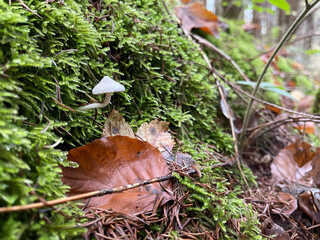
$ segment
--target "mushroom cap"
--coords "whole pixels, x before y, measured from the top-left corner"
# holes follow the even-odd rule
[[[109,77],[107,76],[106,76],[93,88],[92,93],[95,95],[107,93],[117,92],[121,92],[125,91],[125,89],[123,85],[115,81]]]

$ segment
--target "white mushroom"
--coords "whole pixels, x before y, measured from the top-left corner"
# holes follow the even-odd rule
[[[111,96],[113,92],[121,92],[125,91],[125,89],[123,85],[115,81],[106,75],[92,90],[92,94],[97,95],[101,94],[105,94],[105,98],[103,102],[96,103],[92,103],[78,108],[78,110],[82,111],[91,109],[96,108],[102,108],[108,105],[111,99]]]

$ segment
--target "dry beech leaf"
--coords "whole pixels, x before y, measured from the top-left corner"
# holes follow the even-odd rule
[[[294,154],[296,153],[297,149],[290,145],[289,144],[289,148],[282,149],[279,153],[274,159],[272,164],[271,165],[271,171],[273,179],[280,181],[294,182],[298,182],[302,184],[311,185],[312,181],[311,184],[309,180],[305,178],[306,173],[310,171],[312,169],[310,161],[305,164],[301,167],[298,166],[298,164],[295,159]],[[300,154],[297,154],[297,159],[299,155]]]
[[[277,114],[280,114],[281,112],[282,111],[278,108],[270,105],[266,105],[267,108],[273,112]]]
[[[303,70],[304,69],[304,65],[300,63],[296,62],[292,62],[291,64],[294,69],[299,70]]]
[[[302,112],[305,113],[310,112],[310,111],[314,104],[315,98],[314,96],[306,96],[302,98],[301,98],[297,106],[297,110],[298,112]]]
[[[173,139],[171,138],[171,134],[167,132],[169,123],[164,121],[163,121],[154,120],[149,123],[143,123],[138,130],[136,134],[137,136],[143,140],[148,142],[149,143],[153,146],[157,148],[162,152],[167,151],[171,152],[173,148],[175,143]]]
[[[181,28],[188,34],[190,34],[192,29],[195,28],[199,28],[204,31],[214,36],[218,36],[218,17],[210,11],[209,11],[204,7],[202,2],[197,2],[190,4],[183,6],[182,6],[175,8],[176,13],[177,17],[181,20]]]
[[[308,172],[307,176],[312,178],[314,186],[319,188],[320,186],[320,150],[318,147],[316,153],[316,154],[314,158],[313,158],[311,163],[312,169],[310,172]]]
[[[253,32],[251,31],[259,28],[261,27],[257,24],[251,23],[245,23],[247,24],[243,24],[242,27],[243,30],[249,32]]]
[[[306,164],[306,163],[311,161],[314,157],[316,153],[313,151],[311,151],[312,146],[309,144],[305,142],[302,142],[298,141],[294,143],[287,146],[286,149],[290,150],[293,155],[294,159],[298,164],[299,167],[301,167]]]
[[[105,136],[105,137],[118,135],[132,137],[130,138],[135,138],[134,132],[133,131],[130,126],[119,112],[115,110],[113,110],[106,120],[105,124],[104,125],[103,136]]]
[[[304,132],[308,134],[314,134],[315,132],[315,123],[313,122],[300,122],[296,123],[292,123],[292,126],[301,132]]]
[[[319,224],[320,222],[320,213],[314,201],[314,199],[313,195],[311,191],[307,191],[299,195],[298,202],[299,200],[299,208],[303,211],[317,224]]]
[[[67,195],[71,196],[92,191],[118,187],[153,178],[163,176],[169,173],[166,163],[158,149],[145,142],[125,136],[116,136],[112,137],[104,137],[94,141],[84,146],[70,150],[68,154],[68,160],[79,164],[79,168],[62,167],[63,176],[62,179],[63,183],[69,185],[71,188]],[[153,210],[156,199],[161,199],[161,205],[173,198],[163,188],[170,190],[170,183],[167,181],[161,184],[155,183],[143,186],[120,193],[111,194],[98,197],[91,198],[87,207],[90,208],[96,207],[113,210],[121,213],[132,214],[144,211],[149,211]]]
[[[282,149],[279,153],[274,159],[272,164],[271,165],[271,170],[272,176],[274,179],[279,181],[286,180],[291,182],[296,181],[296,176],[297,164],[294,160],[293,155],[290,151],[286,149]]]
[[[284,207],[280,209],[275,209],[276,211],[288,217],[296,210],[298,206],[297,201],[291,194],[282,192],[279,192],[277,197],[278,197],[279,202],[283,203],[284,205]]]

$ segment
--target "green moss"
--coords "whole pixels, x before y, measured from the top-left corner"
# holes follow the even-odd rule
[[[285,57],[278,56],[277,59],[277,64],[279,68],[280,71],[288,73],[292,73],[294,72],[294,68],[293,70],[291,63],[291,60],[287,59],[289,58],[283,58]]]
[[[318,90],[318,93],[317,91],[315,102],[313,108],[313,113],[320,113],[320,90]]]
[[[38,201],[36,194],[49,200],[64,197],[67,189],[60,181],[60,169],[57,164],[66,164],[66,150],[85,144],[101,136],[100,126],[93,122],[95,111],[75,112],[70,109],[75,109],[81,104],[91,102],[85,93],[90,94],[93,87],[103,76],[108,75],[116,79],[125,86],[127,92],[115,94],[112,99],[112,104],[106,108],[98,110],[96,121],[104,124],[106,114],[114,108],[120,111],[126,119],[130,119],[132,127],[157,118],[171,122],[170,128],[177,133],[177,137],[185,142],[202,142],[215,145],[222,152],[232,152],[231,137],[215,122],[220,100],[216,89],[197,46],[188,40],[165,12],[161,1],[147,0],[140,0],[121,2],[114,0],[106,0],[92,5],[87,1],[48,2],[37,0],[23,1],[42,18],[28,11],[16,1],[10,5],[3,0],[0,1],[0,180],[0,206],[20,205]],[[74,220],[70,221],[58,213],[49,209],[2,214],[0,220],[0,236],[5,236],[9,239],[70,239],[84,230],[70,227],[76,225],[76,216],[82,213],[75,207],[68,207],[62,210]],[[239,206],[232,211],[241,211],[243,215],[252,214],[234,194],[229,195],[233,206]],[[252,66],[243,62],[242,66],[248,75]],[[238,61],[237,54],[245,53],[244,46],[232,55]],[[229,208],[226,201],[217,211],[220,215],[224,208]],[[238,79],[237,73],[230,69],[230,76]],[[223,63],[222,68],[229,73],[228,63]],[[217,218],[212,220],[222,225],[225,224]],[[243,232],[251,230],[244,224]],[[50,145],[61,142],[54,148]],[[236,38],[227,40],[233,42]],[[97,96],[98,101],[103,96]],[[252,232],[256,233],[256,227]]]
[[[298,88],[302,89],[305,94],[310,94],[314,93],[314,89],[315,91],[313,80],[308,77],[304,75],[298,75],[294,77],[294,81],[295,81]]]

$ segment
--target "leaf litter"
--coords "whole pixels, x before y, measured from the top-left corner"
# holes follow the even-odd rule
[[[71,187],[68,195],[75,195],[101,189],[105,189],[128,185],[145,180],[167,175],[169,170],[164,159],[159,151],[148,143],[144,142],[124,136],[113,136],[100,138],[84,146],[70,150],[68,154],[68,160],[74,162],[78,163],[79,167],[75,168],[66,167],[62,167],[63,173],[62,181]],[[161,205],[173,198],[169,193],[173,190],[168,182],[163,182],[162,184],[156,183],[125,191],[121,193],[106,195],[99,197],[94,197],[86,204],[86,208],[94,208],[111,209],[120,213],[131,214],[153,210],[154,203],[157,198],[162,198]]]
[[[319,148],[315,148],[307,142],[309,135],[313,135],[317,134],[316,120],[308,115],[299,115],[299,113],[309,113],[314,103],[314,97],[306,96],[299,89],[290,92],[298,101],[294,101],[284,96],[281,97],[283,106],[287,109],[296,109],[290,112],[283,111],[277,108],[271,110],[268,105],[264,104],[265,107],[257,105],[255,109],[260,115],[254,118],[258,124],[249,129],[250,137],[244,152],[244,158],[249,166],[253,169],[258,178],[259,188],[251,192],[244,195],[244,199],[252,204],[253,208],[259,215],[262,233],[269,236],[275,235],[277,239],[319,239],[320,193],[320,152]],[[270,159],[270,161],[264,161],[264,159]],[[262,124],[258,125],[263,118]],[[294,132],[293,128],[299,130]]]
[[[194,160],[187,154],[178,152],[172,153],[175,142],[168,130],[168,122],[155,120],[141,125],[135,135],[130,126],[118,112],[114,110],[106,120],[102,138],[94,141],[84,146],[70,150],[67,156],[69,161],[77,163],[79,167],[65,167],[61,166],[63,175],[62,181],[71,187],[67,195],[71,196],[101,189],[108,189],[121,186],[126,186],[138,182],[167,175],[170,171],[169,168],[178,170],[182,173],[192,169],[200,175]],[[177,229],[181,231],[180,236],[194,240],[197,236],[210,237],[217,233],[205,230],[194,218],[186,216],[182,201],[188,196],[182,190],[180,184],[176,181],[164,181],[150,184],[118,193],[94,197],[82,202],[82,207],[85,212],[85,218],[90,221],[82,226],[88,228],[85,239],[92,237],[99,239],[111,238],[138,239],[137,235],[139,231],[145,231],[145,227],[155,224],[166,228],[167,235],[160,232],[150,233],[146,231],[148,238],[162,238],[169,237],[172,230]],[[158,216],[160,206],[162,206],[161,210],[163,218]]]
[[[204,7],[202,2],[195,2],[190,4],[189,4],[178,7],[175,8],[176,16],[180,19],[181,23],[181,27],[187,35],[190,34],[193,28],[198,28],[205,32],[217,37],[219,34],[218,28],[227,26],[218,20],[218,17],[210,11],[209,11]]]

